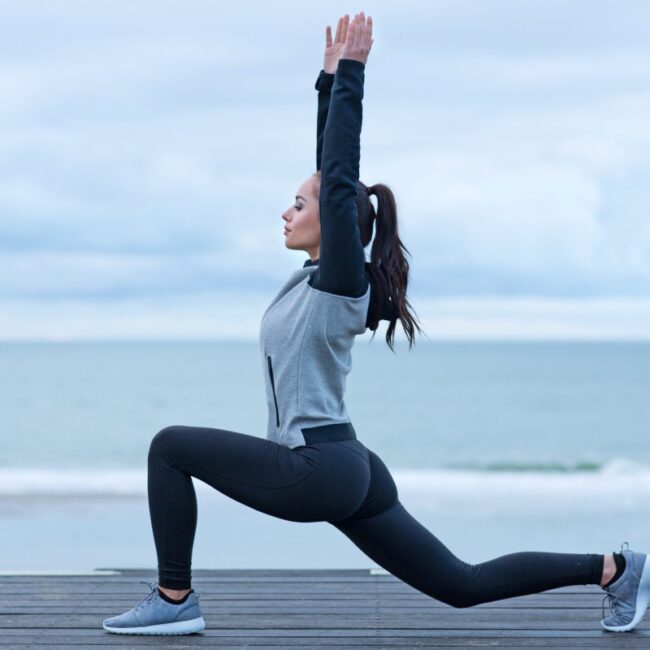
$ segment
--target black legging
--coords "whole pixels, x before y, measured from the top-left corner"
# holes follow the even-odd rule
[[[173,589],[189,589],[191,585],[191,558],[197,520],[197,506],[192,477],[196,477],[231,498],[257,510],[282,519],[298,522],[327,521],[344,533],[369,557],[396,577],[420,591],[449,605],[460,608],[569,585],[600,584],[604,555],[545,552],[516,552],[475,564],[463,562],[428,530],[409,514],[400,502],[393,478],[380,458],[355,438],[321,442],[322,436],[313,435],[304,446],[292,449],[267,439],[221,429],[186,426],[169,426],[158,432],[152,440],[148,457],[148,498],[158,560],[159,586]]]

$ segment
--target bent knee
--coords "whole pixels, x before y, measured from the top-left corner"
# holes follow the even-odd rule
[[[481,602],[475,598],[473,598],[471,594],[465,593],[461,593],[453,595],[448,595],[440,599],[447,604],[455,608],[467,608],[475,606]]]
[[[159,430],[153,437],[150,443],[149,450],[149,456],[158,453],[164,453],[172,448],[177,442],[182,434],[183,427],[180,425],[169,425]]]
[[[458,587],[452,591],[447,592],[442,599],[445,603],[455,608],[468,608],[486,602],[485,591],[479,591],[472,587],[469,580],[458,577],[456,581]]]

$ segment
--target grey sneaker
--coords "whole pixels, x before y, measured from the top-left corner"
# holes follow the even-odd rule
[[[606,630],[616,632],[624,632],[632,630],[640,622],[644,615],[650,599],[650,562],[647,555],[629,550],[629,542],[624,542],[621,546],[621,551],[627,564],[621,576],[615,581],[606,587],[602,587],[607,593],[603,600],[603,617],[605,600],[609,599],[612,613],[601,620],[601,626]],[[623,544],[628,544],[628,550],[623,550]]]
[[[140,581],[149,585],[151,591],[140,603],[130,610],[120,615],[105,619],[102,627],[109,632],[124,634],[173,635],[189,634],[201,631],[206,627],[198,602],[198,594],[193,590],[185,602],[179,605],[169,603],[160,596],[156,582]]]

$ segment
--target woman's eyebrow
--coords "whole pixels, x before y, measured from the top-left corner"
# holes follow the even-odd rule
[[[303,201],[307,202],[307,200],[303,197],[299,195],[295,195],[297,196],[294,198],[298,199],[298,198],[303,200]]]

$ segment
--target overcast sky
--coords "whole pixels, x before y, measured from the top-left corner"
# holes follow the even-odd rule
[[[322,65],[325,26],[362,9],[374,19],[374,43],[366,71],[360,178],[367,184],[386,182],[396,194],[401,236],[411,255],[410,301],[430,338],[650,338],[650,2],[638,1],[519,0],[328,3],[117,0],[111,2],[0,0],[0,340],[153,339],[257,338],[261,314],[289,274],[307,259],[307,253],[285,249],[282,216],[303,180],[315,170],[316,102],[315,80]]]

